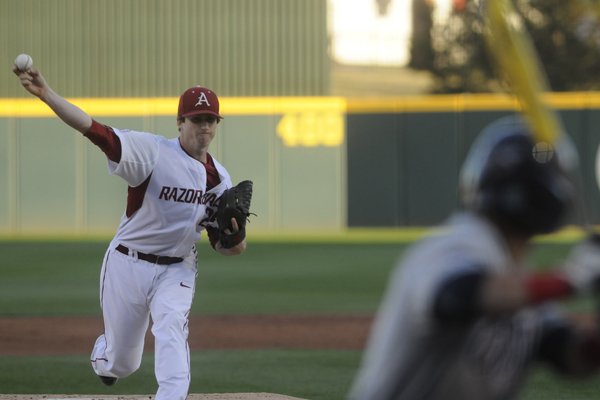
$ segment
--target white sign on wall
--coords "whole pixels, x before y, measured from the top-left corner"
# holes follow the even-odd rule
[[[388,6],[385,14],[379,14],[377,0],[329,0],[329,29],[331,37],[331,50],[333,59],[341,64],[362,65],[405,66],[409,61],[409,53],[412,30],[412,0],[388,0]],[[422,0],[434,2],[434,20],[438,20],[448,15],[452,0]]]

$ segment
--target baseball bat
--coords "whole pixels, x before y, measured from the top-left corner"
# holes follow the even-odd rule
[[[547,81],[530,38],[525,29],[519,29],[518,25],[521,21],[513,7],[510,0],[488,0],[485,4],[485,37],[489,52],[498,72],[505,80],[521,105],[522,111],[537,141],[553,144],[561,137],[563,130],[561,122],[556,112],[543,101],[541,94],[548,91]]]
[[[579,163],[577,151],[573,143],[567,136],[558,113],[543,100],[542,94],[549,91],[546,77],[531,40],[512,4],[511,0],[488,0],[484,5],[485,28],[484,33],[489,52],[498,72],[504,79],[521,105],[521,112],[529,125],[536,142],[544,142],[560,150],[561,163],[570,171],[575,171]],[[579,196],[580,207],[585,231],[593,230],[589,224],[587,216],[587,209],[583,196]],[[573,178],[583,188],[583,182],[580,173]]]

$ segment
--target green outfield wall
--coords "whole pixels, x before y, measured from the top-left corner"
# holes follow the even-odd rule
[[[249,226],[256,232],[338,232],[350,227],[425,227],[437,224],[458,206],[457,184],[459,171],[467,150],[480,129],[493,119],[517,111],[517,104],[509,97],[486,95],[457,95],[370,99],[350,99],[330,97],[223,97],[221,106],[225,118],[219,127],[211,153],[228,167],[234,181],[250,179],[255,182],[253,208],[256,215]],[[102,153],[84,138],[60,122],[44,104],[34,99],[0,98],[0,234],[9,235],[93,235],[112,234],[124,210],[127,186],[119,178],[108,175],[106,161]],[[574,222],[586,221],[596,223],[600,220],[600,199],[595,174],[595,158],[600,138],[596,131],[600,121],[600,94],[578,93],[548,96],[548,101],[558,108],[580,154],[580,185],[583,191],[582,204],[571,217]],[[169,137],[177,136],[174,112],[178,100],[175,96],[149,98],[76,98],[70,99],[101,122],[112,126],[152,132]]]
[[[354,227],[429,226],[439,224],[454,210],[460,207],[458,188],[458,176],[465,156],[474,139],[483,127],[495,119],[516,112],[519,106],[514,99],[497,95],[459,95],[417,98],[377,99],[348,102],[347,109],[347,214],[348,225]],[[545,99],[560,112],[565,128],[578,151],[580,167],[576,179],[581,195],[576,208],[568,220],[573,223],[600,223],[600,195],[596,181],[596,154],[600,140],[600,98],[598,93],[565,93],[547,95]]]

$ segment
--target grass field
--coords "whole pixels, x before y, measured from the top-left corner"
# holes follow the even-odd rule
[[[234,258],[220,257],[206,247],[200,247],[198,286],[193,312],[197,315],[281,314],[372,314],[376,309],[390,269],[407,244],[399,243],[262,243],[251,243],[245,256]],[[105,242],[86,242],[2,241],[0,245],[0,317],[59,315],[99,315],[98,294],[99,265],[106,246]],[[338,350],[265,349],[261,350],[209,350],[192,353],[192,392],[273,392],[310,399],[343,399],[360,360],[360,351]],[[153,373],[152,354],[146,354],[141,370],[110,389],[100,385],[88,366],[88,353],[80,356],[0,357],[0,393],[107,393],[116,394],[153,393],[156,387]],[[600,397],[600,378],[575,383],[565,381],[545,370],[534,372],[522,399],[587,399]],[[570,243],[538,243],[533,254],[534,261],[542,265],[550,265],[564,258]],[[594,309],[591,298],[566,305],[581,312]]]

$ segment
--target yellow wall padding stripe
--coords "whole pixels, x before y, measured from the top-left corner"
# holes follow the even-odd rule
[[[520,106],[515,98],[502,94],[461,94],[457,95],[429,95],[425,96],[344,98],[340,97],[222,97],[221,102],[222,115],[270,115],[296,113],[319,110],[355,113],[443,112],[501,110],[517,110]],[[73,98],[69,100],[93,116],[175,116],[179,98],[169,97],[157,98]],[[34,98],[0,98],[0,117],[17,117],[24,118],[53,116],[52,111],[42,102]],[[575,109],[600,108],[600,92],[573,92],[569,93],[548,93],[542,97],[551,106],[562,109]]]
[[[346,108],[344,99],[336,97],[228,97],[221,99],[221,113],[226,117],[230,115],[268,115],[310,111],[332,111],[343,112]],[[176,116],[179,98],[73,98],[69,100],[92,116]],[[46,117],[54,115],[46,104],[37,99],[6,98],[0,100],[0,117]]]

